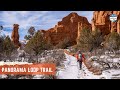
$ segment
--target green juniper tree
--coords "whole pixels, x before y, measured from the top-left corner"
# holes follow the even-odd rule
[[[41,54],[44,50],[48,50],[50,48],[50,44],[48,44],[46,40],[44,38],[43,34],[39,31],[37,31],[33,37],[33,38],[30,39],[28,43],[27,43],[25,47],[25,51],[30,54],[31,53],[33,53],[37,56]]]
[[[2,36],[0,36],[0,53],[4,52],[3,51],[3,47],[4,37]]]
[[[31,26],[28,30],[28,35],[25,35],[24,39],[25,38],[27,40],[29,40],[34,36],[35,32],[35,28]]]
[[[62,41],[57,44],[56,47],[57,48],[65,49],[70,46],[71,46],[71,43],[69,38],[68,37],[66,38]]]
[[[81,30],[79,39],[76,41],[78,42],[77,47],[83,50],[89,50],[92,44],[92,39],[91,41],[92,35],[91,30],[89,29],[85,28]]]
[[[99,29],[95,29],[95,31],[92,31],[92,39],[91,37],[92,43],[91,50],[95,50],[95,55],[96,53],[96,51],[100,46],[104,39],[103,37],[104,37],[102,33]]]
[[[105,45],[106,49],[111,50],[111,51],[118,50],[120,47],[120,36],[117,32],[113,32],[111,33],[106,37],[105,41]]]
[[[4,41],[3,44],[3,50],[4,54],[8,57],[10,57],[15,48],[15,47],[9,36],[7,36]]]
[[[103,40],[103,36],[100,30],[99,29],[95,29],[95,31],[91,31],[90,29],[85,28],[81,30],[80,35],[80,36],[77,42],[78,42],[77,48],[78,46],[79,49],[83,49],[85,51],[90,51],[90,52],[97,49],[100,45]]]

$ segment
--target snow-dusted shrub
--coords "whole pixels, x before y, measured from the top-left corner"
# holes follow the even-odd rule
[[[0,75],[0,79],[5,79],[9,76],[6,75]]]
[[[112,51],[117,50],[118,50],[120,46],[120,42],[119,38],[120,40],[120,36],[117,32],[113,32],[111,33],[106,37],[105,42],[105,48]]]
[[[66,49],[67,47],[72,46],[72,44],[70,38],[65,38],[64,40],[59,42],[55,47],[56,48],[62,49]]]
[[[92,56],[89,58],[95,61],[100,59],[99,58],[98,56],[97,56]]]
[[[40,78],[42,79],[57,79],[57,76],[55,75],[45,75]]]
[[[5,79],[32,79],[34,77],[31,75],[7,75],[7,78]]]

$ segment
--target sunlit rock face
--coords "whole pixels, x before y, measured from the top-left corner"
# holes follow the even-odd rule
[[[94,32],[95,28],[101,29],[99,30],[103,31],[101,32],[106,35],[110,33],[111,32],[115,31],[119,33],[120,33],[120,11],[96,11],[93,13],[93,17],[91,25],[92,23],[92,29]],[[113,14],[117,15],[117,21],[115,22],[111,22],[109,18],[111,14]]]
[[[76,40],[78,36],[78,29],[82,28],[86,26],[91,27],[91,25],[88,21],[86,17],[79,16],[78,14],[73,12],[74,13],[71,13],[67,16],[62,19],[62,21],[59,21],[56,26],[46,31],[45,30],[41,30],[42,33],[43,31],[43,34],[46,40],[50,42],[54,45],[56,45],[60,42],[64,40],[66,38],[68,38],[71,44],[71,45],[75,45],[77,43]],[[83,25],[79,25],[79,23],[81,24]]]

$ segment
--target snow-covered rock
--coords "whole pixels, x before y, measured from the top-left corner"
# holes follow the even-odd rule
[[[90,60],[91,59],[95,60],[99,60],[99,57],[97,56],[92,56],[88,59]]]
[[[0,79],[6,79],[8,76],[4,74],[2,74],[1,76],[0,74]]]
[[[32,79],[42,79],[42,76],[44,75],[35,75],[35,77],[34,75]]]
[[[106,55],[102,55],[101,54],[100,59],[105,59],[110,58],[110,57]]]
[[[112,61],[115,62],[120,62],[120,58],[113,58]]]

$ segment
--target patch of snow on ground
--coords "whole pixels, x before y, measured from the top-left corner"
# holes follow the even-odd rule
[[[32,78],[35,79],[43,79],[41,77],[44,75],[36,75]]]
[[[34,63],[22,62],[16,62],[18,61],[14,62],[6,62],[2,61],[1,60],[0,65],[11,65],[20,64],[18,65],[25,64],[32,64]]]
[[[106,55],[105,55],[101,55],[100,58],[102,59],[106,59],[110,57]]]
[[[120,62],[120,58],[113,58],[113,62]]]
[[[66,67],[65,66],[64,70],[62,70],[58,71],[58,78],[61,79],[111,79],[113,77],[118,77],[119,76],[120,78],[120,70],[108,70],[102,71],[104,72],[100,75],[95,75],[87,69],[87,68],[83,63],[82,68],[82,70],[79,70],[79,69],[76,58],[72,56],[65,54],[67,59],[66,60],[64,63]]]
[[[98,60],[100,58],[96,56],[92,56],[88,59],[90,60],[91,59]]]
[[[0,78],[2,78],[3,79],[9,77],[7,75],[3,74],[1,76],[0,74]]]
[[[67,59],[65,62],[65,66],[66,66],[64,70],[58,72],[58,78],[61,79],[78,79],[78,71],[79,71],[77,66],[77,62],[76,58],[69,55],[65,54]]]

